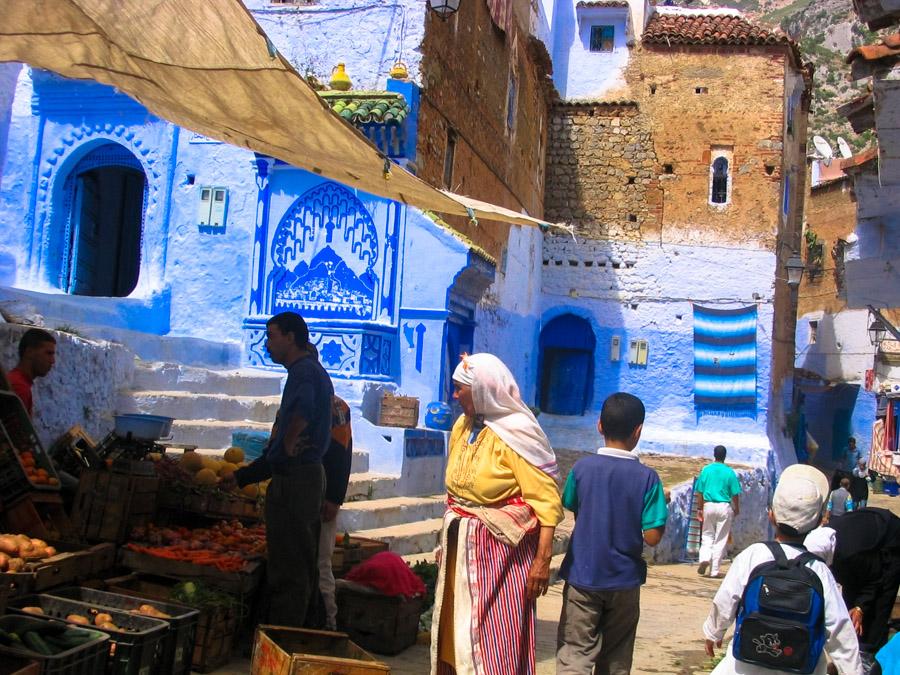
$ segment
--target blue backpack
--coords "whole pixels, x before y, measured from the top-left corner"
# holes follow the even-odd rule
[[[824,597],[821,579],[807,564],[820,558],[806,551],[789,561],[779,543],[765,542],[775,560],[757,565],[751,572],[739,606],[732,648],[734,658],[739,661],[777,670],[805,674],[813,673],[821,656],[826,639],[824,624]]]

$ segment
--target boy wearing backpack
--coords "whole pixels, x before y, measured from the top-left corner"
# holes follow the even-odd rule
[[[832,574],[821,559],[805,551],[802,544],[805,535],[821,523],[829,493],[829,485],[823,473],[808,465],[793,465],[784,470],[775,490],[769,517],[776,530],[776,542],[753,544],[736,557],[716,595],[704,628],[707,655],[714,656],[714,646],[721,646],[727,628],[737,619],[734,641],[712,675],[791,673],[826,674],[826,652],[841,675],[857,675],[863,672],[859,654],[857,636]]]

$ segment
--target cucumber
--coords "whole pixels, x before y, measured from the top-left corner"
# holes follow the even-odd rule
[[[90,631],[78,629],[69,629],[54,637],[56,641],[66,646],[66,649],[77,647],[95,638],[97,636]]]
[[[44,640],[36,631],[27,631],[22,636],[23,643],[31,650],[43,656],[51,656],[56,653]]]
[[[0,644],[4,645],[9,646],[13,644],[13,640],[11,634],[4,630],[0,628]]]

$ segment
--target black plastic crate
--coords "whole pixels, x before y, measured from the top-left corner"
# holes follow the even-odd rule
[[[161,672],[177,675],[191,671],[192,654],[199,615],[198,610],[182,605],[82,587],[70,587],[62,589],[50,591],[46,595],[79,601],[93,606],[130,612],[147,603],[170,617],[163,620],[169,624],[169,628],[163,641],[160,662],[162,666]]]
[[[59,492],[60,488],[59,477],[49,457],[45,452],[21,400],[14,393],[0,391],[0,458],[0,481],[9,485],[0,484],[4,501],[8,504],[29,491],[34,490]],[[35,467],[46,471],[53,484],[45,483],[36,483],[28,479],[20,454],[27,451],[31,452],[35,461]]]
[[[110,643],[107,674],[112,675],[147,675],[166,672],[159,658],[161,643],[168,629],[168,623],[161,620],[145,617],[114,609],[102,608],[108,613],[119,630],[91,627],[108,634]],[[93,605],[63,598],[40,594],[23,597],[9,603],[8,608],[11,613],[22,613],[22,607],[30,606],[42,608],[45,616],[64,620],[68,615],[75,614],[90,618],[92,614]]]
[[[42,675],[96,675],[105,672],[109,647],[109,636],[100,630],[80,627],[80,629],[93,635],[93,638],[81,645],[60,653],[50,656],[43,655],[27,650],[0,645],[0,661],[7,655],[22,656],[40,663]],[[24,632],[23,628],[30,627],[46,630],[48,624],[57,624],[66,629],[71,627],[67,624],[51,621],[45,618],[18,616],[0,616],[0,629],[9,632],[15,631]]]

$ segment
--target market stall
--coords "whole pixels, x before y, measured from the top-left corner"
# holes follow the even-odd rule
[[[267,483],[230,491],[220,488],[221,479],[247,463],[240,447],[213,456],[160,440],[173,420],[140,415],[118,416],[115,429],[97,443],[76,426],[45,451],[17,397],[0,392],[0,579],[0,658],[37,662],[42,673],[113,673],[117,675],[210,672],[228,663],[238,642],[257,643],[256,660],[265,649],[295,660],[296,653],[284,649],[287,644],[327,652],[309,657],[313,660],[357,656],[375,670],[387,669],[343,635],[300,631],[257,630],[257,614],[265,572],[266,541],[263,517]],[[338,590],[341,627],[375,651],[396,653],[415,641],[423,597],[390,597],[379,590],[351,584]],[[332,564],[338,578],[388,548],[387,544],[339,533]],[[61,478],[72,477],[74,492],[64,498]]]

